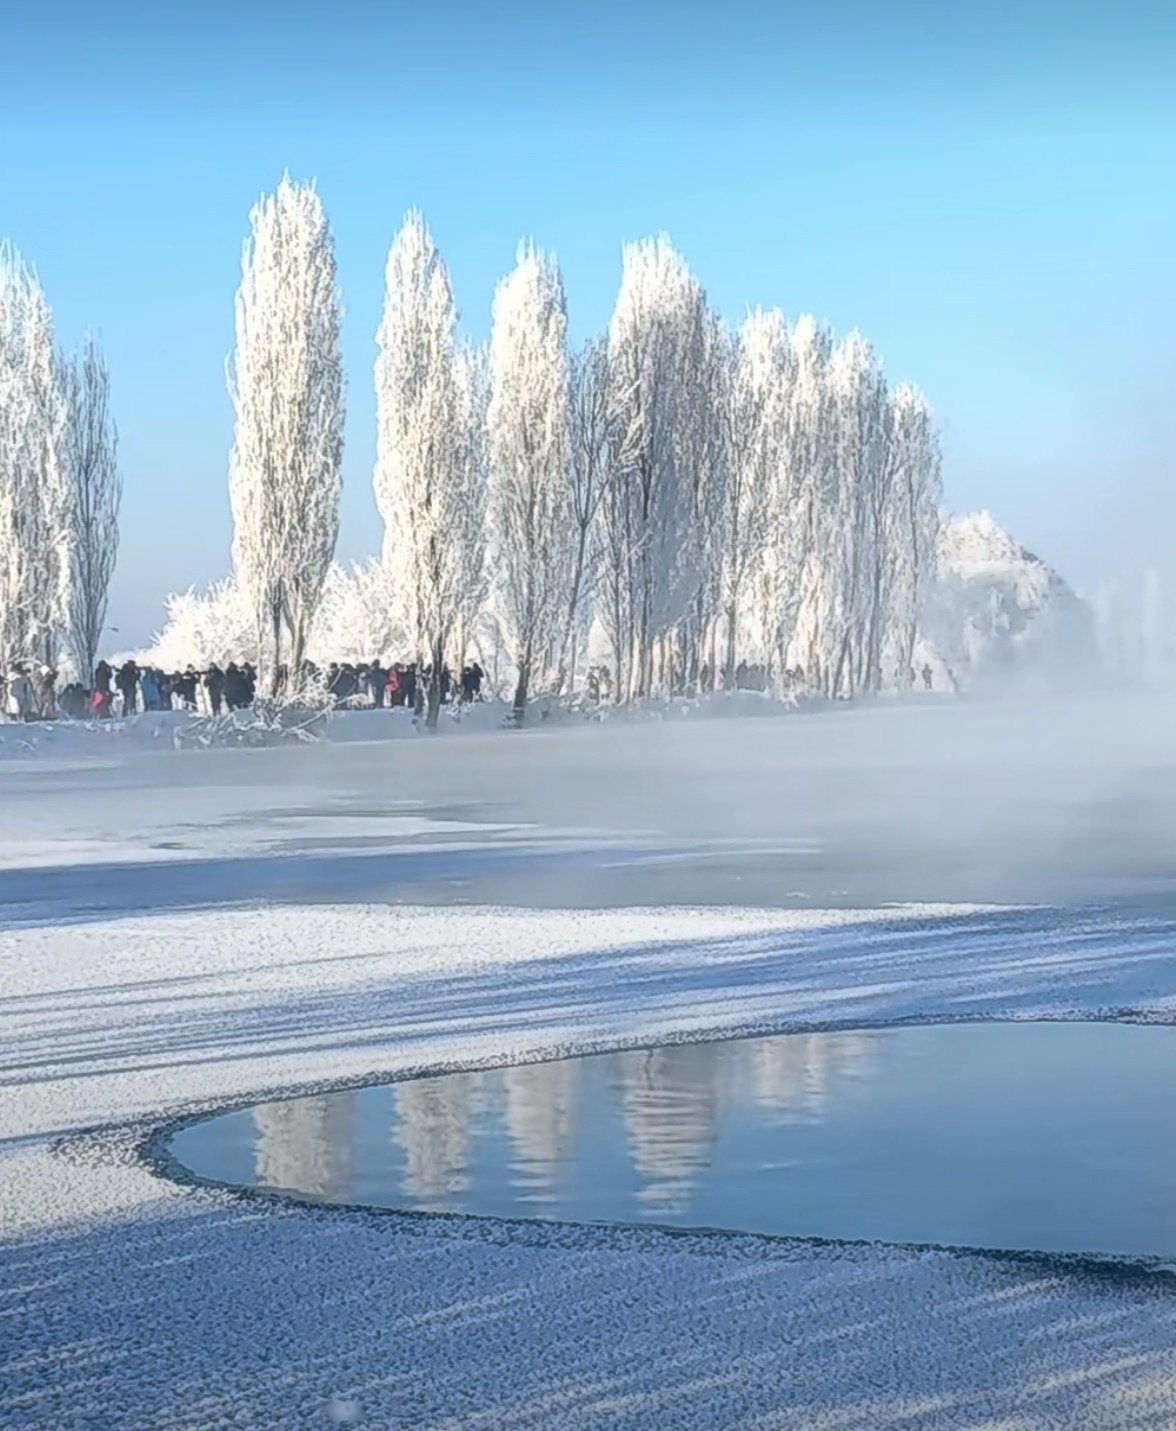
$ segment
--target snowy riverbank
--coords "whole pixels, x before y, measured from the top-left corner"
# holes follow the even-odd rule
[[[935,733],[956,714],[927,711],[904,736],[908,713],[865,712],[796,723],[783,744],[773,722],[743,722],[719,745],[697,727],[417,744],[384,761],[367,745],[177,757],[12,763],[3,774],[8,831],[0,847],[0,1314],[4,1331],[0,1424],[25,1427],[317,1426],[353,1412],[366,1427],[794,1427],[819,1428],[1157,1428],[1176,1421],[1176,1295],[1162,1278],[1093,1280],[1042,1268],[927,1252],[460,1223],[434,1226],[394,1218],[260,1207],[162,1182],[133,1153],[144,1128],[188,1108],[331,1080],[746,1026],[790,1028],[942,1017],[1176,1013],[1176,913],[1170,853],[1172,764],[1156,765],[1163,744],[1053,745],[1053,767],[1023,746],[1014,778],[994,787],[998,751],[959,726],[966,761]]]

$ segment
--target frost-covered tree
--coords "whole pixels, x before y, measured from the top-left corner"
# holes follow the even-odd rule
[[[726,407],[729,434],[726,479],[721,489],[720,586],[724,627],[724,665],[726,684],[733,687],[737,663],[736,643],[739,615],[747,602],[748,586],[761,564],[767,569],[760,591],[774,593],[776,578],[788,578],[775,559],[774,528],[785,521],[783,506],[789,495],[778,480],[785,456],[784,438],[790,349],[788,329],[779,310],[751,313],[741,326],[731,357],[730,395]],[[774,623],[774,609],[760,611],[762,625]]]
[[[490,347],[490,392],[487,417],[491,559],[495,605],[517,674],[514,702],[515,719],[521,723],[538,664],[557,650],[572,561],[573,532],[570,508],[568,378],[565,301],[558,267],[552,258],[528,244],[521,247],[515,268],[499,285],[494,298]]]
[[[117,560],[122,482],[117,459],[117,433],[110,410],[110,385],[107,364],[93,337],[87,336],[79,354],[62,368],[67,415],[62,451],[70,535],[69,552],[68,641],[76,672],[87,683],[94,668],[106,616],[109,588]]]
[[[256,615],[251,600],[232,577],[213,584],[201,593],[192,588],[168,595],[165,602],[165,618],[162,628],[155,633],[150,646],[139,654],[140,663],[171,671],[182,670],[189,665],[201,671],[214,663],[223,667],[230,662],[258,661]]]
[[[832,579],[832,599],[825,645],[825,675],[829,696],[851,696],[871,678],[869,644],[877,610],[884,601],[878,546],[881,516],[887,508],[883,488],[886,465],[887,394],[872,348],[855,330],[837,345],[828,364],[833,476],[833,509],[822,559]]]
[[[889,624],[898,687],[911,684],[915,646],[928,595],[935,578],[942,501],[941,454],[932,411],[922,392],[912,384],[899,384],[891,395],[888,429],[889,497],[892,504],[885,539],[893,566]]]
[[[564,624],[559,646],[557,687],[561,692],[575,685],[576,652],[596,583],[597,549],[593,537],[609,467],[610,445],[610,421],[607,341],[599,337],[589,340],[569,361],[569,449],[570,511],[573,536],[572,562],[567,588]]]
[[[708,311],[703,314],[702,339],[697,360],[688,367],[679,434],[691,491],[693,587],[684,618],[679,622],[669,676],[673,689],[698,688],[704,665],[710,667],[712,682],[719,663],[717,640],[722,617],[727,491],[731,473],[733,429],[730,420],[735,369],[735,341],[718,316]]]
[[[308,656],[321,670],[333,662],[359,664],[376,660],[382,662],[400,659],[405,649],[404,636],[395,618],[394,597],[388,586],[386,569],[380,561],[372,559],[349,567],[333,564],[328,573],[307,646]]]
[[[830,438],[831,427],[827,369],[832,346],[831,334],[807,314],[793,325],[790,344],[789,375],[785,405],[783,452],[772,504],[771,528],[774,548],[766,575],[765,624],[777,653],[776,670],[781,671],[789,658],[801,667],[810,686],[822,687],[829,613],[835,605],[833,573],[823,555],[834,539],[836,485]]]
[[[600,511],[606,591],[601,613],[614,651],[618,696],[640,697],[665,684],[667,640],[686,616],[699,588],[703,558],[697,525],[703,453],[702,447],[709,316],[702,288],[664,236],[624,247],[621,286],[609,329],[610,411],[614,429],[614,453]]]
[[[261,198],[250,213],[251,234],[243,250],[241,283],[236,298],[236,347],[228,379],[236,415],[230,481],[237,579],[256,613],[262,684],[277,692],[285,670],[296,681],[337,538],[344,406],[339,340],[341,314],[332,237],[323,207],[313,185],[295,184],[286,175],[275,193]]]
[[[361,663],[401,659],[405,651],[404,637],[393,617],[393,605],[382,562],[371,560],[349,567],[333,564],[328,571],[306,647],[307,658],[322,669],[333,662]],[[257,634],[251,602],[232,577],[201,592],[190,590],[167,597],[165,624],[139,658],[145,664],[178,671],[190,664],[200,670],[215,662],[223,667],[230,661],[257,661]]]
[[[490,395],[489,355],[486,348],[468,344],[458,350],[453,367],[456,399],[455,513],[450,531],[456,598],[454,620],[448,646],[449,659],[455,672],[463,664],[478,618],[484,608],[488,582],[486,561],[489,470],[490,459],[487,426],[487,411]]]
[[[70,559],[70,533],[67,517],[67,496],[61,452],[68,415],[49,306],[32,270],[9,244],[0,245],[0,658],[4,663],[41,661],[54,664],[66,620]]]
[[[460,618],[461,604],[474,562],[466,545],[472,534],[466,521],[470,496],[468,427],[474,394],[473,369],[459,375],[455,343],[456,313],[448,273],[421,215],[410,211],[388,254],[383,316],[377,334],[378,353],[375,366],[377,417],[377,453],[374,477],[375,498],[385,524],[383,560],[399,600],[400,619],[416,660],[431,672],[427,688],[427,725],[434,730],[439,717],[441,671]]]

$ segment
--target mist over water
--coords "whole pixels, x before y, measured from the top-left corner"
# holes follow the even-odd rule
[[[1086,904],[1109,900],[1165,901],[1176,876],[1176,701],[1164,694],[1105,692],[999,700],[935,697],[766,717],[627,719],[403,739],[351,741],[345,716],[319,746],[251,751],[160,752],[102,764],[8,763],[5,792],[20,811],[18,862],[61,835],[50,795],[68,793],[71,839],[87,860],[68,871],[11,870],[11,899],[60,899],[113,911],[202,904],[208,900],[411,903],[549,908],[718,904],[793,908],[933,901]],[[110,810],[122,812],[117,832],[136,864],[114,861]]]
[[[1169,697],[1107,693],[983,701],[933,700],[758,720],[615,722],[603,728],[543,730],[435,745],[397,763],[397,787],[406,797],[457,803],[472,817],[528,821],[631,838],[634,847],[613,862],[539,861],[528,871],[503,872],[496,894],[508,901],[525,890],[545,903],[739,902],[872,903],[889,900],[1084,901],[1165,891],[1172,885],[1176,829],[1176,703]],[[336,773],[346,754],[321,754]],[[479,879],[476,893],[494,897]]]

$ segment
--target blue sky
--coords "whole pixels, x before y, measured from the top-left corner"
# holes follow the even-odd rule
[[[576,338],[604,325],[615,293],[621,241],[666,230],[729,320],[760,303],[862,329],[884,356],[891,377],[918,380],[941,415],[949,503],[958,510],[983,505],[1082,584],[1142,562],[1167,563],[1167,535],[1176,516],[1176,5],[1029,0],[830,0],[817,4],[432,0],[421,4],[254,0],[254,4],[62,1],[11,8],[4,18],[5,83],[0,92],[0,228],[38,268],[66,344],[95,329],[109,356],[125,473],[123,539],[110,616],[124,646],[150,634],[167,591],[225,574],[230,564],[226,469],[232,422],[223,377],[249,205],[283,173],[317,180],[336,235],[349,396],[341,557],[377,551],[381,532],[369,485],[374,444],[371,370],[386,248],[406,208],[421,206],[449,263],[467,331],[485,337],[493,287],[525,234],[558,252]]]

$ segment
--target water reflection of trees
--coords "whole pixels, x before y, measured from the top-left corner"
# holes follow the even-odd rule
[[[354,1168],[355,1119],[353,1090],[315,1097],[262,1105],[252,1112],[257,1135],[255,1147],[255,1176],[260,1185],[295,1191],[333,1201],[346,1201],[350,1198]]]
[[[707,1165],[715,1136],[721,1093],[721,1062],[714,1047],[687,1044],[657,1049],[631,1051],[618,1055],[621,1103],[633,1164],[642,1181],[637,1198],[651,1210],[673,1213],[685,1210],[698,1173]]]
[[[514,1154],[513,1172],[523,1176],[514,1178],[516,1185],[524,1188],[529,1199],[550,1200],[558,1184],[560,1172],[571,1154],[575,1139],[582,1060],[560,1060],[505,1069],[502,1076],[503,1111]]]
[[[676,1045],[618,1053],[601,1065],[620,1108],[623,1136],[638,1182],[636,1196],[647,1212],[675,1216],[686,1213],[722,1130],[731,1119],[763,1125],[821,1120],[836,1089],[868,1077],[876,1036],[849,1032]],[[471,1185],[471,1139],[479,1130],[499,1145],[486,1170],[505,1174],[517,1202],[557,1206],[562,1189],[578,1181],[567,1174],[578,1156],[589,1177],[610,1176],[610,1149],[593,1140],[612,1137],[617,1124],[590,1118],[585,1127],[593,1136],[579,1149],[579,1121],[606,1086],[587,1074],[585,1060],[571,1059],[510,1068],[491,1074],[456,1074],[395,1084],[391,1140],[402,1151],[399,1190],[407,1202],[429,1210],[459,1210]],[[356,1168],[356,1093],[347,1091],[256,1108],[256,1181],[333,1201],[349,1200]]]
[[[395,1113],[392,1137],[404,1153],[401,1192],[427,1209],[440,1210],[452,1207],[452,1198],[468,1189],[471,1075],[457,1074],[430,1079],[413,1080],[393,1086]]]
[[[783,1122],[795,1118],[820,1120],[831,1093],[845,1081],[866,1077],[874,1044],[873,1035],[855,1032],[803,1034],[754,1040],[733,1046],[744,1050],[742,1061],[744,1071],[743,1086],[756,1103],[775,1112]]]
[[[756,1108],[759,1121],[785,1122],[800,1119],[820,1120],[834,1088],[847,1078],[864,1076],[872,1043],[868,1033],[796,1035],[708,1044],[687,1044],[618,1054],[620,1101],[633,1163],[642,1183],[636,1196],[648,1210],[673,1215],[685,1213],[700,1176],[708,1166],[725,1116],[734,1109]]]

